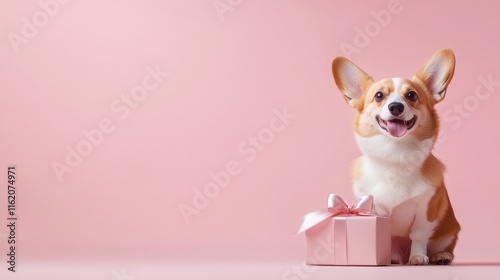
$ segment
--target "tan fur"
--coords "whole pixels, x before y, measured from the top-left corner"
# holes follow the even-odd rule
[[[435,156],[431,154],[426,160],[423,165],[422,168],[422,174],[426,179],[429,183],[431,185],[437,188],[438,187],[442,185],[444,179],[443,175],[446,169],[444,165],[441,161],[438,160]]]
[[[428,221],[432,222],[436,220],[438,221],[438,225],[434,230],[431,240],[437,240],[448,237],[451,235],[457,235],[460,230],[460,226],[455,217],[444,183],[443,174],[445,170],[445,166],[435,157],[432,154],[426,161],[422,169],[422,173],[430,184],[436,187],[436,190],[428,205],[427,216]],[[451,251],[447,251],[452,254],[456,238],[454,238],[452,243]]]
[[[427,217],[429,221],[438,220],[438,225],[434,229],[433,234],[430,239],[432,241],[437,241],[444,240],[452,236],[453,236],[451,243],[443,250],[449,253],[453,256],[453,251],[455,247],[458,238],[458,234],[461,228],[458,222],[455,217],[454,212],[452,207],[444,184],[441,184],[436,190],[435,194],[430,201],[428,206]],[[439,253],[438,251],[433,253]]]
[[[362,176],[362,157],[360,157],[355,160],[354,160],[351,171],[351,176],[355,181],[360,179]]]
[[[417,72],[413,79],[413,80],[417,80],[422,82],[424,86],[428,88],[431,81],[429,74],[430,74],[429,67],[430,62],[434,60],[438,57],[440,57],[449,65],[451,65],[451,69],[446,74],[444,84],[447,85],[450,83],[454,75],[455,65],[455,57],[453,53],[450,49],[442,49],[431,56],[421,69]],[[432,107],[436,103],[442,101],[447,93],[445,89],[444,92],[440,92],[441,99],[438,101],[432,101]]]

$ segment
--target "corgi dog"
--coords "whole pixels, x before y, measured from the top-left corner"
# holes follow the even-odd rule
[[[363,155],[355,160],[352,169],[353,187],[355,196],[372,195],[375,201],[374,214],[391,217],[392,253],[392,263],[423,265],[430,263],[439,264],[450,264],[454,257],[453,253],[461,227],[455,217],[444,182],[445,166],[431,153],[439,132],[439,121],[434,106],[445,98],[447,88],[454,74],[455,57],[451,49],[442,49],[434,54],[411,79],[399,78],[388,78],[377,81],[348,59],[343,57],[338,57],[333,60],[332,69],[334,80],[347,103],[358,111],[353,123],[355,139]]]

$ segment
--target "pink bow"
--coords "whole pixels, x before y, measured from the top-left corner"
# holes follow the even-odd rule
[[[331,217],[343,214],[350,215],[355,215],[364,216],[372,214],[373,202],[373,197],[370,195],[363,196],[356,199],[350,206],[339,196],[334,194],[330,194],[328,198],[328,208],[323,209],[306,214],[303,218],[300,226],[297,232],[297,234],[311,228],[325,220]]]

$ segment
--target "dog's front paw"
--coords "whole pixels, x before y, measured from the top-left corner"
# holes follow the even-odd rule
[[[432,256],[430,261],[433,263],[440,265],[447,265],[451,263],[453,259],[453,255],[448,252],[445,251],[445,252],[436,253],[436,254]]]
[[[427,256],[423,255],[413,255],[415,256],[411,256],[409,262],[410,265],[424,265],[429,263],[429,258]]]

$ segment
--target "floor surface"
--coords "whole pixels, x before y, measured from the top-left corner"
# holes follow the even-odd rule
[[[230,279],[244,280],[249,279],[272,280],[361,279],[412,279],[461,280],[472,279],[477,280],[500,279],[500,263],[457,263],[447,266],[403,266],[369,267],[308,266],[297,263],[288,262],[276,263],[246,263],[210,262],[148,263],[29,263],[19,264],[15,273],[10,272],[4,267],[0,273],[0,279],[5,280],[15,279],[32,280],[142,280],[169,279],[177,280],[206,279]]]

